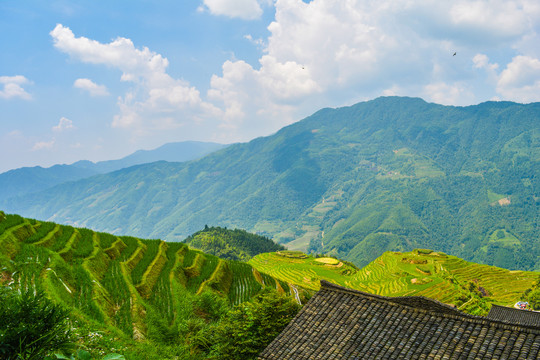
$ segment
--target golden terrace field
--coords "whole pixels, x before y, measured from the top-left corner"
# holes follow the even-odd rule
[[[316,291],[319,287],[319,280],[323,279],[355,289],[381,295],[392,296],[424,296],[455,305],[461,310],[476,314],[485,314],[489,309],[491,303],[512,306],[520,297],[539,277],[540,273],[535,272],[513,271],[490,266],[471,263],[456,257],[429,250],[416,250],[407,253],[387,252],[360,270],[344,262],[330,258],[317,258],[297,252],[265,253],[255,257],[249,262],[253,267],[278,279]]]

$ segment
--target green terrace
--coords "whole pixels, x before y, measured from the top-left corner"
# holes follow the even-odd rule
[[[196,299],[199,295],[209,292],[216,294],[233,306],[249,300],[264,288],[269,287],[296,297],[297,291],[284,280],[279,280],[242,262],[222,259],[190,248],[184,243],[147,240],[126,236],[117,236],[85,229],[25,218],[0,212],[0,283],[42,290],[52,299],[73,309],[78,318],[91,322],[96,321],[119,331],[129,338],[144,339],[153,331],[158,331],[154,323],[169,327],[190,316],[186,299]],[[309,294],[304,290],[300,289],[302,297]]]
[[[454,305],[460,310],[479,315],[486,315],[492,304],[511,306],[520,299],[523,293],[539,279],[540,273],[525,271],[513,271],[491,266],[472,263],[444,253],[427,250],[418,249],[411,252],[386,252],[362,269],[357,269],[350,263],[328,257],[319,258],[298,252],[280,252],[259,254],[248,262],[255,268],[287,283],[313,290],[319,290],[319,281],[323,279],[350,288],[386,296],[423,296]]]

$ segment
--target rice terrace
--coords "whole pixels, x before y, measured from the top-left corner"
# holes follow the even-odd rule
[[[288,283],[313,290],[319,290],[319,280],[326,280],[342,286],[379,295],[394,296],[423,296],[456,306],[460,310],[478,315],[487,314],[491,304],[513,306],[520,296],[538,280],[538,272],[514,271],[468,262],[457,257],[429,250],[417,249],[411,252],[387,252],[360,270],[352,264],[329,257],[318,258],[298,252],[288,252],[266,253],[255,256],[249,263],[258,270]]]

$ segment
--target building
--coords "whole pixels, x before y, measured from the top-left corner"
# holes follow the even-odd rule
[[[286,328],[259,356],[260,360],[292,359],[296,360],[367,359],[540,359],[540,323],[530,318],[537,317],[539,313],[527,312],[528,320],[519,322],[514,319],[519,316],[512,312],[521,310],[510,309],[513,315],[509,317],[499,309],[487,317],[473,316],[459,311],[453,307],[424,297],[385,297],[348,289],[321,280],[321,289],[310,300]]]

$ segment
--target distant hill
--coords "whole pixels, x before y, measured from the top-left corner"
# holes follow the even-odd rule
[[[339,109],[323,109],[303,120],[282,129],[273,135],[242,144],[236,144],[189,163],[154,163],[141,165],[61,185],[36,194],[18,197],[0,203],[0,208],[30,216],[121,234],[172,240],[183,239],[206,225],[240,228],[269,237],[293,249],[326,253],[354,262],[358,266],[365,266],[385,251],[409,251],[415,248],[432,248],[473,261],[513,269],[540,269],[540,229],[537,225],[540,219],[540,102],[526,105],[507,102],[488,102],[473,106],[459,107],[431,104],[417,98],[385,97]]]
[[[197,232],[186,238],[184,242],[193,248],[198,249],[206,253],[214,255],[224,259],[244,261],[247,261],[256,255],[266,252],[273,252],[286,249],[282,246],[275,243],[270,239],[259,235],[248,233],[247,231],[238,229],[233,230],[217,227],[209,227],[205,226],[205,229]]]
[[[429,250],[417,249],[411,252],[386,252],[365,267],[360,270],[351,269],[350,265],[329,257],[313,257],[301,253],[281,252],[260,254],[248,262],[259,271],[267,273],[280,280],[313,290],[318,290],[320,286],[319,281],[323,279],[350,288],[385,296],[423,296],[454,305],[463,311],[478,315],[486,315],[492,304],[507,306],[513,306],[521,297],[539,278],[540,272],[511,271],[495,267],[468,262],[454,256]]]
[[[38,166],[34,167],[25,167],[8,171],[0,174],[0,199],[6,199],[10,197],[41,191],[62,183],[78,180],[99,174],[105,173],[140,164],[158,161],[181,162],[197,159],[207,154],[225,147],[225,145],[207,142],[186,141],[186,142],[169,143],[153,150],[139,150],[132,154],[121,159],[105,161],[94,163],[87,160],[76,162],[70,165],[56,165],[46,168]]]

